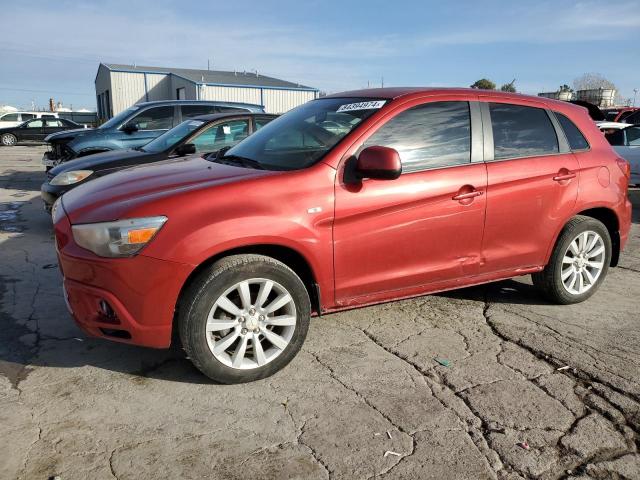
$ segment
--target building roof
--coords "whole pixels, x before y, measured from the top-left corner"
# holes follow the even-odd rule
[[[204,70],[163,67],[142,66],[138,65],[111,64],[102,64],[110,70],[130,72],[171,74],[181,77],[198,84],[229,85],[283,88],[284,89],[300,89],[316,91],[318,89],[315,88],[263,75],[259,73],[251,72]]]

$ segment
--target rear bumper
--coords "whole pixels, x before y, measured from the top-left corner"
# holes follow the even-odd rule
[[[130,258],[110,259],[101,258],[77,246],[73,241],[68,217],[64,216],[55,223],[56,240],[59,262],[64,278],[64,287],[69,309],[78,326],[89,335],[126,343],[158,348],[170,347],[174,312],[180,292],[193,267],[187,265],[138,255]]]

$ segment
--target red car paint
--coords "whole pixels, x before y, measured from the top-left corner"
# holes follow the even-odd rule
[[[198,267],[239,247],[245,251],[275,245],[304,259],[320,292],[320,311],[328,312],[466,286],[517,276],[541,270],[548,261],[556,239],[569,218],[587,210],[611,215],[615,221],[614,244],[617,250],[624,248],[630,227],[631,207],[626,195],[627,181],[615,153],[582,107],[538,97],[463,89],[419,89],[371,89],[340,94],[333,97],[388,99],[387,103],[335,146],[321,161],[306,169],[291,171],[267,171],[217,164],[198,157],[140,167],[95,180],[64,195],[62,202],[64,210],[55,223],[58,253],[70,307],[78,324],[88,333],[130,343],[162,348],[170,345],[174,312],[183,288]],[[354,155],[362,142],[384,123],[405,109],[428,102],[448,100],[505,103],[545,108],[567,115],[579,128],[591,144],[588,151],[488,162],[479,162],[403,175],[394,180],[364,180],[358,184],[344,182],[346,160]],[[70,225],[162,215],[169,220],[140,254],[130,258],[102,258],[74,244]],[[118,326],[100,312],[100,299],[107,299],[117,315]],[[132,338],[113,338],[107,333],[111,327],[126,330]]]

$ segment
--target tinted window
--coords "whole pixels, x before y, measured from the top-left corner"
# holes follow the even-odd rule
[[[30,120],[35,118],[36,116],[35,114],[23,113],[21,115],[22,121],[25,121]]]
[[[640,124],[640,110],[638,110],[634,112],[625,117],[624,120],[625,123],[634,124]]]
[[[589,148],[589,145],[587,141],[576,125],[567,117],[564,115],[556,112],[556,116],[563,129],[571,150],[584,150]]]
[[[625,145],[625,136],[623,130],[619,129],[609,129],[604,131],[605,137],[611,146],[621,146]]]
[[[0,118],[0,120],[5,121],[19,121],[19,116],[17,113],[13,113],[11,114],[7,114]]]
[[[551,154],[559,152],[558,142],[555,130],[545,110],[537,108],[516,105],[496,103],[489,103],[490,109],[494,141],[494,159],[501,159],[533,156]]]
[[[248,119],[242,120],[234,120],[215,125],[209,128],[190,140],[190,143],[195,144],[197,152],[211,152],[216,151],[223,147],[233,145],[239,142],[248,136],[249,128]]]
[[[625,129],[626,135],[627,144],[630,146],[640,146],[640,127],[630,127]]]
[[[183,105],[181,107],[183,120],[197,116],[202,115],[211,114],[215,113],[215,107],[206,105]]]
[[[468,102],[435,102],[412,108],[399,114],[386,123],[367,140],[362,148],[375,145],[393,148],[397,150],[401,159],[403,172],[408,172],[443,166],[462,164],[470,162],[470,114]]]
[[[168,129],[172,127],[173,123],[173,106],[165,106],[163,107],[157,107],[148,109],[142,112],[134,118],[133,122],[137,125],[139,130],[151,130]]]
[[[256,118],[255,119],[255,129],[257,130],[261,128],[274,119],[270,118],[264,117],[258,117]]]

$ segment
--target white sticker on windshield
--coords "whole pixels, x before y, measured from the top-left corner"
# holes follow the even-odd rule
[[[377,101],[367,101],[348,104],[342,105],[337,109],[336,113],[344,112],[360,110],[375,109],[379,109],[383,107],[387,100],[379,100]]]

